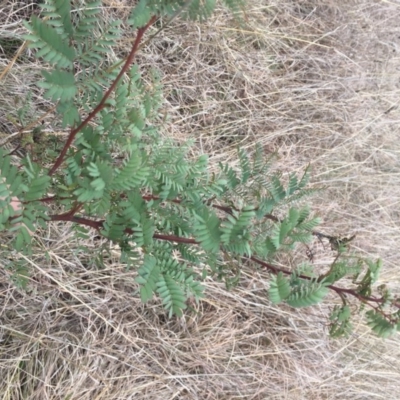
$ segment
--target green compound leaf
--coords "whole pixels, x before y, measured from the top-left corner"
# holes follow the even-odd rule
[[[52,100],[55,102],[59,100],[62,102],[68,102],[74,99],[77,92],[77,88],[75,84],[74,75],[70,72],[59,70],[53,70],[52,72],[42,71],[45,81],[37,83],[38,85],[46,90],[44,97]]]
[[[194,214],[196,219],[195,224],[195,235],[196,239],[200,242],[204,250],[216,253],[220,248],[220,241],[221,235],[219,227],[221,222],[214,212],[205,209],[202,213]]]
[[[289,296],[286,301],[290,306],[298,308],[302,307],[306,307],[320,303],[327,294],[329,290],[324,284],[313,282],[307,283],[305,282],[294,288]]]
[[[31,42],[29,46],[40,50],[36,53],[36,57],[43,57],[44,60],[57,67],[62,68],[72,68],[75,55],[74,49],[68,45],[67,41],[58,33],[56,29],[34,16],[31,18],[31,24],[26,24],[27,28],[31,31],[31,34],[24,37]]]
[[[391,323],[385,318],[377,311],[371,310],[366,313],[368,324],[374,333],[378,336],[382,338],[388,338],[396,332],[396,325]]]
[[[348,337],[352,330],[352,324],[350,323],[351,311],[348,305],[342,306],[335,306],[330,316],[330,322],[331,320],[329,331],[330,336],[335,338],[343,336]]]
[[[152,15],[152,11],[148,4],[146,0],[140,0],[133,9],[130,17],[128,21],[132,26],[135,29],[143,27],[150,21]]]
[[[140,155],[139,151],[136,150],[131,153],[129,160],[125,162],[123,168],[118,171],[116,175],[111,186],[117,190],[130,190],[141,185],[146,179],[150,172],[148,167],[143,165],[143,161]]]
[[[269,293],[269,297],[272,303],[276,304],[280,303],[288,297],[290,293],[290,284],[287,278],[283,276],[282,272],[280,272],[275,276],[271,276],[270,288],[268,292]]]
[[[33,178],[30,184],[29,189],[25,195],[24,200],[27,201],[31,201],[39,199],[43,197],[50,183],[50,177],[46,175],[42,176],[40,176]]]
[[[140,268],[138,272],[139,276],[135,280],[140,286],[140,291],[141,299],[144,303],[150,300],[153,296],[155,292],[157,287],[157,283],[159,279],[160,271],[156,258],[152,256],[145,256],[143,265]]]
[[[170,317],[173,315],[182,316],[182,311],[187,307],[185,303],[186,299],[185,294],[178,283],[174,279],[168,275],[161,275],[157,283],[157,291],[161,298],[164,306],[169,312]]]

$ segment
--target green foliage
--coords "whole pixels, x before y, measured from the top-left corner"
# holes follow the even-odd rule
[[[142,301],[146,302],[152,298],[155,291],[157,287],[157,283],[159,280],[160,273],[160,269],[157,264],[157,260],[155,257],[145,256],[143,264],[138,271],[138,276],[136,280],[140,285],[140,292]]]
[[[324,298],[328,293],[329,291],[325,284],[320,283],[315,281],[307,281],[297,285],[292,288],[290,295],[286,298],[286,302],[293,307],[299,308],[300,307],[307,307],[321,303]]]
[[[182,316],[182,310],[186,308],[186,297],[184,293],[180,287],[171,276],[165,275],[157,282],[157,291],[163,301],[164,306],[169,312],[170,317],[173,315]]]
[[[220,248],[219,244],[221,240],[221,231],[219,227],[221,223],[220,219],[217,216],[213,211],[206,208],[198,210],[201,212],[194,214],[196,219],[194,223],[195,238],[200,242],[202,247],[206,251],[218,253]]]
[[[189,3],[185,14],[192,20],[197,20],[201,21],[208,18],[213,12],[215,8],[216,4],[216,0],[192,0],[187,3]]]
[[[26,290],[28,286],[29,280],[30,271],[28,263],[23,259],[9,258],[5,263],[5,268],[12,273],[11,278],[13,282],[17,287],[21,289]],[[2,255],[5,253],[2,251],[0,253]]]
[[[372,310],[368,310],[366,314],[367,314],[368,324],[374,332],[380,337],[386,338],[390,336],[395,332],[400,330],[398,319],[398,315],[394,316],[393,322],[388,320],[388,318],[384,316],[382,312]]]
[[[75,51],[73,47],[71,47],[66,39],[62,34],[58,34],[58,31],[47,22],[45,22],[33,16],[30,24],[25,24],[32,34],[26,35],[25,38],[30,41],[29,47],[38,49],[36,56],[41,57],[50,64],[59,68],[72,68],[73,62],[75,58]]]
[[[150,20],[152,16],[153,12],[153,10],[150,3],[146,0],[140,0],[137,4],[133,9],[129,19],[128,21],[134,29],[144,27]]]
[[[343,305],[334,307],[330,317],[330,334],[335,337],[351,333],[351,297],[373,308],[367,314],[367,320],[373,331],[384,338],[400,328],[400,315],[391,309],[400,308],[387,289],[381,289],[381,298],[371,297],[373,285],[378,279],[381,263],[348,254],[348,240],[314,232],[320,221],[303,202],[314,191],[306,188],[312,172],[309,166],[302,175],[271,172],[274,157],[266,158],[261,146],[256,147],[253,155],[239,148],[237,168],[222,162],[211,174],[206,154],[193,158],[190,146],[163,140],[158,131],[162,89],[157,71],[149,71],[143,80],[137,65],[129,65],[127,61],[110,62],[113,49],[121,38],[123,21],[103,22],[100,14],[101,0],[81,1],[47,0],[42,6],[44,19],[33,17],[27,25],[29,45],[43,62],[42,81],[37,85],[44,90],[44,97],[55,103],[59,125],[71,130],[64,152],[53,154],[52,165],[28,154],[17,167],[0,148],[0,231],[14,234],[12,249],[28,255],[34,245],[31,233],[53,221],[73,222],[77,241],[86,238],[91,228],[119,245],[122,261],[130,268],[136,268],[141,300],[147,302],[158,296],[170,316],[183,314],[189,297],[199,301],[204,294],[203,280],[209,276],[224,280],[228,288],[239,284],[244,260],[251,268],[262,267],[270,273],[268,296],[273,304],[285,303],[293,307],[307,307],[322,303],[330,290],[339,295]],[[128,22],[138,37],[131,50],[139,48],[141,36],[151,25],[155,18],[174,17],[180,13],[194,21],[208,17],[215,8],[215,0],[140,0],[132,9]],[[328,238],[336,255],[328,270],[322,273],[313,263],[298,259],[293,255],[303,253],[315,239]],[[14,263],[12,267],[17,284],[24,287],[28,282],[26,265]],[[225,4],[236,14],[244,7],[241,0],[226,0]],[[25,104],[18,115],[25,120],[29,114]],[[280,268],[277,263],[284,254],[289,265]],[[105,257],[100,251],[96,262],[100,267]],[[339,281],[352,288],[336,287]],[[17,210],[12,203],[16,200],[21,207]],[[80,244],[76,252],[85,251]]]
[[[74,78],[73,74],[65,71],[56,70],[51,73],[45,71],[41,71],[46,81],[39,83],[42,88],[49,89],[45,92],[44,97],[50,99],[54,101],[58,101],[65,102],[73,99],[76,93],[77,89],[75,85]]]
[[[281,303],[281,302],[289,297],[291,289],[289,280],[283,276],[282,272],[280,272],[276,275],[271,277],[269,293],[269,297],[271,301],[275,304]]]
[[[251,256],[252,252],[250,245],[251,236],[249,227],[255,214],[252,206],[248,206],[243,208],[242,212],[233,211],[232,215],[228,215],[222,224],[221,229],[222,234],[221,237],[221,242],[224,248],[233,253],[238,253],[236,254]]]
[[[350,323],[351,311],[349,305],[345,305],[343,306],[335,306],[331,314],[330,319],[331,320],[329,332],[332,337],[349,336],[352,330],[352,324]]]

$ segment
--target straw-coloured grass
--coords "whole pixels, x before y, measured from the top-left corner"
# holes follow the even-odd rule
[[[180,319],[168,319],[158,301],[143,306],[138,299],[134,268],[127,271],[118,261],[118,250],[94,236],[86,240],[91,253],[79,253],[79,243],[64,224],[50,224],[48,231],[37,233],[37,252],[29,260],[31,267],[29,290],[25,292],[12,285],[4,252],[0,260],[0,400],[77,399],[81,400],[154,399],[396,399],[400,388],[400,349],[398,336],[383,341],[372,336],[364,324],[356,323],[354,334],[347,339],[333,341],[328,338],[325,323],[329,304],[300,311],[271,305],[265,295],[267,275],[263,270],[255,272],[245,267],[238,288],[227,292],[221,283],[206,281],[206,299]],[[278,152],[278,164],[285,172],[300,171],[310,162],[313,166],[313,185],[327,187],[309,201],[323,219],[322,229],[328,233],[344,235],[357,234],[353,248],[384,259],[384,271],[380,280],[399,294],[398,247],[400,242],[399,213],[400,195],[399,20],[400,8],[395,2],[333,1],[250,0],[246,9],[247,27],[240,27],[225,10],[220,10],[206,23],[193,25],[176,20],[141,51],[138,62],[143,72],[152,66],[162,71],[165,88],[162,133],[179,141],[194,139],[196,152],[209,152],[212,164],[221,161],[235,162],[235,150],[238,145],[251,151],[256,143],[262,143],[267,154]],[[15,96],[22,96],[35,81],[40,66],[25,51],[23,60],[13,64],[1,80],[0,117],[11,112]],[[20,20],[34,10],[15,1],[0,2],[0,40],[22,32]],[[104,1],[104,18],[127,15],[127,1]],[[2,51],[0,55],[0,71],[10,65],[14,53]],[[96,261],[101,245],[108,250],[104,268],[97,268]],[[34,91],[34,101],[40,113],[51,107]],[[128,33],[116,55],[126,52],[131,39]],[[321,244],[315,244],[316,262],[321,262]]]

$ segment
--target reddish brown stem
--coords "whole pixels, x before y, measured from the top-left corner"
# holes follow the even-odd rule
[[[76,223],[93,228],[99,231],[102,227],[104,221],[95,221],[87,219],[87,218],[72,216],[68,213],[66,214],[54,215],[50,216],[51,221],[57,221],[72,222]]]
[[[63,161],[68,150],[72,144],[78,132],[80,132],[106,105],[106,101],[116,87],[118,83],[122,77],[128,70],[138,50],[139,46],[144,34],[149,27],[154,23],[157,18],[155,16],[143,27],[138,29],[138,32],[130,53],[126,60],[125,64],[116,78],[110,87],[104,95],[101,101],[95,108],[77,128],[72,129],[66,142],[62,150],[53,166],[48,173],[51,177],[59,167]]]
[[[379,298],[359,294],[356,290],[343,288],[333,285],[326,286],[331,290],[335,292],[340,296],[349,295],[356,298],[361,302],[368,305],[374,309],[376,308],[370,303],[382,304],[385,300],[383,297]],[[62,215],[54,215],[50,217],[52,221],[67,221],[76,223],[90,227],[100,231],[104,222],[103,220],[95,221],[80,217],[72,216],[67,213]],[[259,259],[252,255],[250,258],[242,257],[244,261],[250,260],[254,262],[275,274],[282,273],[286,275],[292,275],[292,270],[276,266]],[[167,235],[155,233],[152,237],[155,239],[188,244],[198,245],[200,243],[194,239],[181,237],[173,235]],[[299,275],[299,278],[306,280],[311,280],[314,278],[304,275]],[[400,303],[396,302],[392,303],[392,305],[400,310]],[[125,232],[128,234],[132,234],[132,230],[128,228]]]
[[[153,238],[166,241],[182,243],[199,245],[198,244],[200,243],[195,240],[190,238],[185,238],[173,235],[154,234],[153,237]]]
[[[237,208],[233,207],[224,206],[213,204],[209,201],[206,201],[206,204],[216,209],[223,211],[228,214],[233,215],[233,211],[239,211]],[[154,200],[158,200],[161,199],[157,196],[149,195],[145,195],[141,197],[146,201]],[[271,220],[275,222],[281,222],[278,218],[271,214],[265,214],[264,217]],[[177,199],[172,199],[167,201],[178,204],[182,203],[182,200]],[[257,208],[253,209],[257,211]]]
[[[48,197],[42,198],[38,200],[34,200],[37,201],[39,201],[43,203],[50,203],[55,201],[64,200],[75,200],[75,197],[62,197],[54,196],[50,196]],[[24,203],[28,203],[30,202],[26,202]]]
[[[347,289],[338,287],[334,285],[328,285],[327,287],[332,290],[339,294],[346,294],[355,297],[362,302],[366,304],[371,302],[379,304],[383,303],[386,300],[383,298],[379,298],[368,296],[364,296],[358,293],[353,289]],[[252,256],[250,259],[254,262],[260,265],[268,270],[273,272],[275,274],[281,272],[286,275],[291,275],[292,271],[291,270],[275,266],[272,265],[261,260],[256,257]],[[312,278],[308,276],[303,275],[299,275],[299,278],[306,280],[312,280]],[[400,303],[392,303],[393,306],[400,309]]]
[[[95,229],[99,231],[103,226],[104,220],[100,220],[96,221],[81,217],[73,216],[70,211],[64,214],[54,215],[50,216],[51,221],[59,221],[72,222],[87,226]],[[182,243],[191,244],[196,245],[200,243],[195,240],[190,238],[185,238],[173,235],[167,235],[155,233],[153,236],[153,238],[166,241]],[[128,234],[132,234],[134,232],[128,228],[124,231]]]

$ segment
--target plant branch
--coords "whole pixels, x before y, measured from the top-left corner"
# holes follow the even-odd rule
[[[338,294],[341,298],[345,295],[349,295],[356,298],[363,303],[368,305],[373,308],[374,308],[371,303],[381,304],[386,300],[382,297],[378,298],[371,296],[365,296],[360,294],[354,289],[349,289],[343,288],[333,285],[328,285],[327,287]],[[94,221],[86,218],[73,216],[69,213],[59,215],[54,215],[50,216],[52,221],[67,221],[76,223],[90,227],[100,231],[105,220]],[[243,257],[241,258],[245,261],[250,260],[254,262],[275,274],[281,272],[286,275],[291,275],[292,271],[286,268],[279,267],[266,262],[254,256],[249,257],[251,258]],[[191,238],[186,238],[174,235],[168,235],[155,233],[153,236],[154,239],[162,240],[172,242],[184,243],[188,244],[199,245],[199,242]],[[314,278],[304,275],[299,275],[299,278],[306,280],[311,280]],[[400,303],[394,301],[392,305],[400,310]],[[124,231],[128,234],[132,234],[134,232],[128,228]]]
[[[106,101],[114,90],[122,77],[128,70],[133,61],[136,54],[138,50],[139,46],[144,34],[149,27],[156,21],[157,17],[153,16],[146,26],[138,29],[137,35],[135,41],[133,45],[130,53],[123,67],[116,78],[107,91],[100,102],[95,108],[77,128],[72,129],[66,142],[56,161],[53,166],[48,173],[51,177],[59,167],[63,161],[68,150],[72,144],[78,132],[80,132],[102,109],[106,107]]]
[[[56,221],[73,222],[78,224],[81,225],[87,226],[96,229],[98,232],[101,229],[104,221],[98,221],[90,220],[86,218],[74,216],[70,215],[70,213],[66,213],[66,214],[55,215],[51,215],[50,218],[51,221]]]
[[[370,296],[364,296],[356,292],[356,290],[352,289],[341,288],[337,286],[333,285],[326,286],[341,296],[346,294],[352,296],[356,298],[365,304],[372,306],[369,302],[378,303],[376,304],[381,304],[386,300],[382,297],[378,298]],[[275,266],[265,262],[261,260],[254,256],[249,258],[254,262],[260,265],[266,269],[276,274],[279,272],[281,272],[286,275],[291,275],[292,271],[288,269]],[[299,278],[306,280],[312,280],[312,278],[308,276],[304,275],[299,275]],[[395,307],[400,309],[400,303],[394,302],[391,304]],[[243,257],[244,261],[247,258]]]

